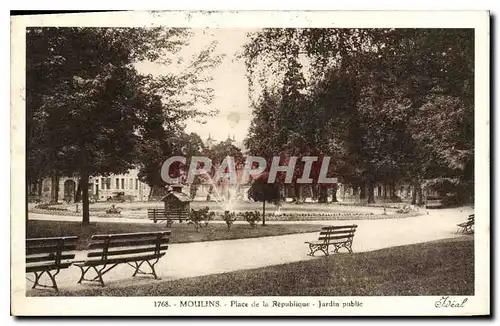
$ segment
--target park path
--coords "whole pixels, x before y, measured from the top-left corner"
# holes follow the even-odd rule
[[[165,257],[161,259],[156,268],[158,275],[164,280],[170,280],[221,273],[320,258],[307,256],[308,248],[304,241],[315,240],[317,233],[298,234],[244,239],[175,244],[171,245]],[[425,242],[448,238],[456,237],[456,224],[466,219],[468,214],[473,212],[472,208],[464,207],[457,209],[449,209],[429,210],[420,216],[398,219],[371,220],[331,221],[313,221],[318,224],[340,225],[353,222],[359,226],[353,242],[353,252],[362,252],[376,250],[391,247]],[[134,279],[130,277],[134,269],[126,265],[120,265],[105,275],[104,279],[107,286],[120,287],[126,287],[132,284],[149,283],[154,281],[146,278]],[[80,270],[75,266],[60,272],[57,279],[60,289],[75,289],[93,285],[76,283],[80,275]],[[53,219],[66,220],[73,217],[52,216],[37,214],[30,214],[30,219]],[[77,259],[84,258],[86,252],[80,251],[77,255]],[[22,288],[13,288],[14,292],[24,292]],[[103,218],[108,222],[112,222],[110,218]],[[27,281],[26,286],[31,286]]]

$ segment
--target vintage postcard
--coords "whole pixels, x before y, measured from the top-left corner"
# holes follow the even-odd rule
[[[335,11],[309,12],[248,11],[236,12],[134,11],[11,16],[11,99],[12,133],[11,282],[12,315],[257,316],[465,316],[490,314],[489,86],[489,13],[485,11]]]

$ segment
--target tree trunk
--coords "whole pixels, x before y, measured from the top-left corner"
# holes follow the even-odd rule
[[[390,198],[393,199],[396,197],[396,193],[395,184],[393,183],[391,183],[389,187],[390,187]]]
[[[319,193],[318,202],[321,203],[328,203],[328,187],[320,185],[319,186]]]
[[[332,203],[337,202],[338,202],[337,196],[338,186],[337,184],[333,184],[331,190],[332,188],[332,201],[331,201]],[[345,195],[345,188],[344,190],[344,197]]]
[[[365,185],[363,184],[360,185],[360,190],[359,194],[360,202],[364,202],[363,201],[366,197],[366,192]]]
[[[265,201],[263,201],[263,215],[262,226],[265,226]]]
[[[423,202],[422,190],[420,185],[418,182],[415,187],[416,197],[416,204],[417,206],[421,206]]]
[[[313,201],[315,201],[319,199],[320,194],[319,194],[321,190],[319,189],[319,185],[317,184],[312,184],[311,187],[311,196]]]
[[[59,177],[56,171],[54,171],[51,176],[51,197],[50,204],[54,204],[58,202],[59,184]]]
[[[81,201],[82,193],[81,183],[81,179],[80,179],[77,186],[77,191],[76,189],[74,201],[76,203]]]
[[[38,196],[42,196],[43,183],[43,179],[40,179],[37,184],[37,186]]]
[[[413,185],[412,201],[412,205],[418,205],[416,206],[422,205],[423,200],[422,195],[422,190],[419,182],[417,181],[415,181]]]
[[[300,203],[302,195],[302,186],[299,184],[298,183],[294,183],[294,198],[296,203]]]
[[[89,177],[87,173],[81,173],[81,178],[80,183],[82,191],[82,225],[88,225],[90,224],[89,211]]]
[[[368,198],[367,202],[370,203],[375,203],[374,194],[374,186],[373,182],[369,181],[368,184]]]
[[[150,201],[152,197],[152,195],[153,187],[151,186],[150,185],[148,197],[148,201]]]

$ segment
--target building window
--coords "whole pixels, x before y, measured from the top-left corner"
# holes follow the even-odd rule
[[[116,183],[116,189],[119,189],[119,178],[117,178],[115,179]]]
[[[123,177],[121,180],[121,189],[125,189],[125,180]]]
[[[105,189],[105,178],[101,178],[101,189]]]
[[[131,177],[129,180],[128,188],[130,189],[134,189],[133,179]]]
[[[138,179],[135,179],[135,189],[138,190]]]
[[[108,191],[111,187],[111,178],[106,178],[106,188]]]

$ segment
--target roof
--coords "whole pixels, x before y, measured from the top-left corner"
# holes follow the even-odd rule
[[[167,201],[169,197],[174,197],[178,200],[182,202],[190,202],[192,201],[190,197],[187,194],[179,192],[170,192],[165,196],[161,198],[161,201]]]

